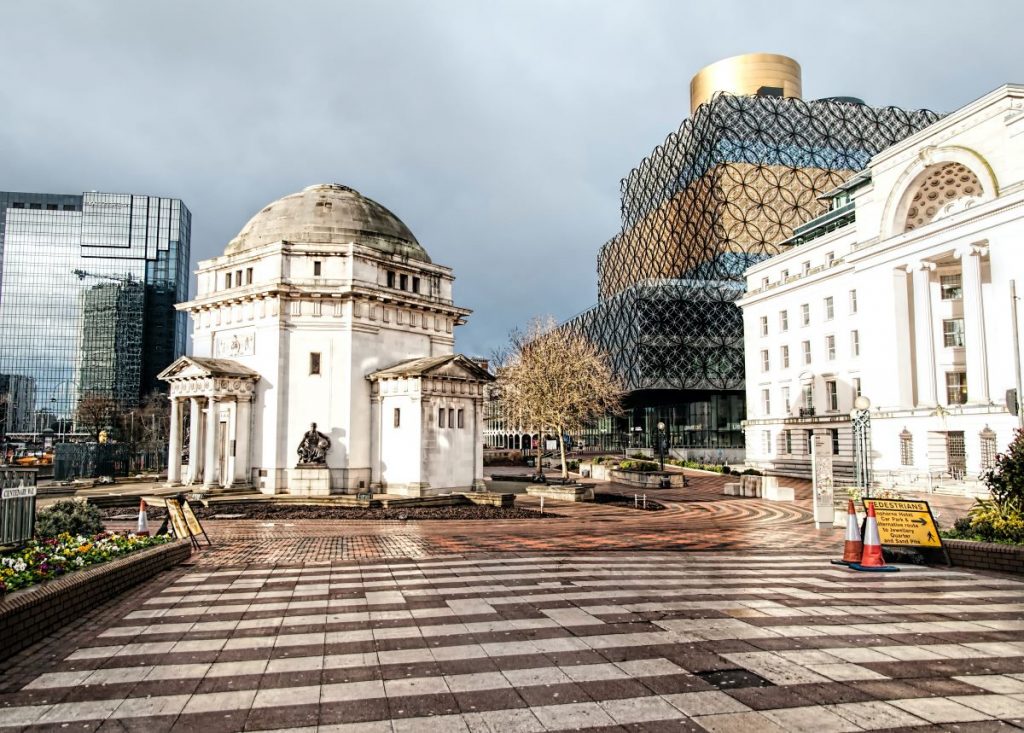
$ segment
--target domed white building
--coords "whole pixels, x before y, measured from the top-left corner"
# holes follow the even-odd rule
[[[315,185],[268,204],[247,223],[219,257],[199,262],[197,296],[177,308],[189,312],[193,323],[193,355],[178,360],[160,375],[170,386],[171,410],[169,456],[183,456],[182,461],[169,460],[168,482],[203,486],[208,490],[251,485],[264,493],[319,495],[373,491],[412,496],[482,488],[483,386],[493,378],[476,362],[453,352],[453,331],[471,312],[452,304],[452,269],[433,263],[407,226],[385,207],[341,184]],[[312,422],[329,443],[324,456],[296,455]]]

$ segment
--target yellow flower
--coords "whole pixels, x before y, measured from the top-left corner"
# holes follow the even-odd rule
[[[86,553],[87,552],[92,548],[92,544],[85,544],[78,547],[78,551],[82,553]]]

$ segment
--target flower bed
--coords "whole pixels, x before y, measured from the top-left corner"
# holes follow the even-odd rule
[[[0,596],[0,660],[6,660],[15,653],[48,636],[64,625],[77,620],[97,606],[128,589],[185,560],[191,552],[191,544],[186,540],[161,541],[138,551],[107,550],[112,558],[109,562],[98,562],[77,572],[67,572],[40,583]],[[88,555],[88,551],[79,554]]]
[[[32,541],[22,549],[0,555],[0,595],[58,577],[83,568],[112,560],[142,549],[166,543],[171,540],[168,536],[145,537],[130,534],[122,535],[104,532],[91,537],[75,536],[65,533],[51,539]]]

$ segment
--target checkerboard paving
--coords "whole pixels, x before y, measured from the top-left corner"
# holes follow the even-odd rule
[[[0,730],[204,731],[279,730],[321,731],[477,731],[626,730],[729,731],[986,730],[1024,728],[1024,581],[941,569],[912,568],[886,576],[855,574],[814,553],[754,554],[503,553],[336,563],[313,566],[188,567],[166,574],[79,622],[71,633],[14,661],[0,687]]]

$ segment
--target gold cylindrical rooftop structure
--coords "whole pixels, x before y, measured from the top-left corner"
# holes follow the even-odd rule
[[[731,57],[718,61],[703,68],[692,79],[690,85],[691,102],[690,107],[691,117],[700,105],[710,100],[716,92],[725,92],[736,95],[751,95],[762,94],[766,96],[802,97],[801,69],[798,62],[784,55],[764,53],[751,53]]]

